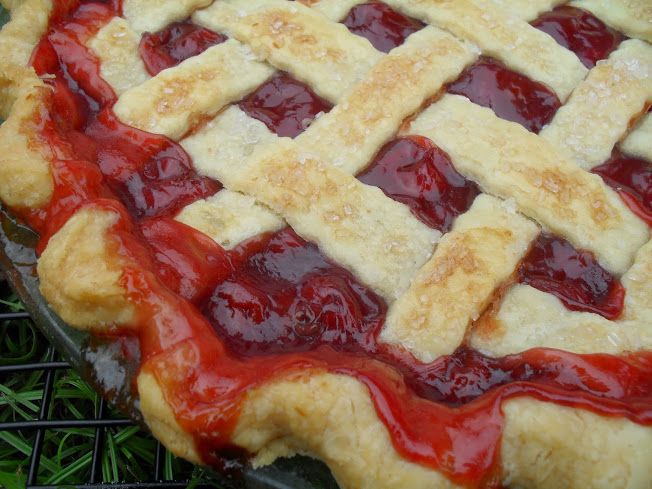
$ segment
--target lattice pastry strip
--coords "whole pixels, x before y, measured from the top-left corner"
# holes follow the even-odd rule
[[[279,69],[289,71],[298,79],[308,84],[319,95],[333,102],[338,101],[344,91],[366,75],[370,68],[378,62],[383,55],[375,50],[367,40],[350,32],[344,25],[326,21],[322,15],[298,3],[281,0],[221,0],[193,14],[193,20],[199,24],[219,32],[223,32],[247,45],[260,57]]]
[[[230,176],[230,188],[253,196],[282,216],[303,237],[316,243],[329,256],[356,274],[362,280],[391,301],[405,291],[414,275],[430,256],[440,233],[417,220],[406,206],[386,197],[380,189],[364,185],[352,176],[306,153],[293,141],[281,138],[276,145],[255,151],[246,171]]]
[[[526,285],[515,285],[507,293],[496,316],[478,324],[470,336],[471,346],[494,356],[507,355],[538,347],[556,348],[579,353],[589,353],[602,352],[615,354],[652,348],[652,330],[649,325],[652,314],[652,286],[652,240],[638,251],[634,264],[621,279],[626,290],[624,314],[618,321],[610,321],[596,314],[570,311],[555,297]]]
[[[139,85],[128,90],[121,95],[114,107],[115,114],[126,124],[149,132],[165,135],[173,139],[179,139],[203,119],[212,117],[225,106],[244,97],[272,75],[273,69],[267,65],[258,61],[253,53],[245,46],[234,40],[228,40],[224,43],[211,47],[198,56],[187,59],[175,68],[164,70],[156,76]]]
[[[385,57],[371,70],[366,78],[352,88],[329,113],[319,118],[302,134],[297,138],[297,142],[307,151],[320,156],[333,165],[353,174],[363,169],[382,145],[393,136],[404,119],[418,110],[425,100],[437,93],[444,84],[455,79],[464,68],[476,59],[477,53],[471,45],[460,42],[452,36],[434,27],[427,27],[409,37],[406,42]],[[339,148],[334,158],[332,148]]]
[[[155,32],[160,30],[173,22],[182,20],[188,17],[194,10],[210,5],[214,0],[123,0],[123,13],[124,17],[139,36],[145,32]],[[155,15],[151,14],[155,11]]]
[[[443,237],[430,260],[418,272],[407,291],[390,308],[381,337],[384,342],[395,343],[408,349],[423,362],[430,362],[443,355],[451,354],[462,344],[469,324],[481,314],[493,298],[494,290],[510,277],[539,231],[538,227],[531,221],[511,210],[498,199],[485,195],[479,195],[475,200],[471,208],[457,219],[451,231]]]
[[[519,125],[497,118],[490,109],[479,107],[461,96],[445,95],[442,99],[425,110],[403,133],[427,136],[448,153],[459,171],[480,184],[485,192],[505,198],[514,198],[520,211],[533,218],[552,231],[567,238],[578,247],[594,251],[603,265],[614,273],[624,273],[631,264],[635,253],[648,239],[648,228],[627,209],[618,196],[604,184],[600,178],[582,170],[544,139],[529,132]]]
[[[88,46],[99,58],[102,78],[109,83],[117,95],[121,95],[129,89],[145,83],[150,78],[138,50],[138,46],[141,38],[130,26],[124,18],[115,17],[108,23],[89,41]]]
[[[333,21],[338,22],[343,19],[350,10],[357,5],[361,4],[365,0],[315,0],[317,1],[309,0],[299,0],[301,2],[311,6],[311,8],[322,13],[324,15]]]
[[[645,159],[652,162],[652,115],[648,114],[643,117],[639,123],[629,134],[619,147],[626,153],[630,155]]]
[[[549,11],[561,4],[565,3],[565,0],[490,0],[498,8],[529,22],[537,18],[541,13]]]
[[[612,53],[606,61],[600,62],[589,73],[588,77],[575,90],[567,103],[559,109],[551,123],[539,134],[556,146],[568,149],[579,166],[586,169],[590,169],[608,160],[614,146],[628,131],[630,120],[646,108],[646,102],[652,99],[652,46],[640,40],[629,40],[622,43],[618,49]],[[614,104],[614,98],[619,102]]]
[[[484,54],[498,59],[512,69],[549,86],[563,102],[573,89],[586,75],[586,69],[575,55],[558,44],[548,35],[534,28],[510,12],[499,9],[497,5],[491,2],[479,0],[457,0],[453,2],[430,2],[402,0],[388,0],[384,2],[397,10],[412,17],[421,19],[450,32],[459,38],[475,43]]]
[[[226,249],[232,249],[241,242],[265,232],[272,232],[282,229],[284,221],[268,209],[262,206],[252,197],[236,192],[225,189],[207,199],[198,201],[185,207],[175,218],[177,220],[203,232]]]
[[[652,43],[652,4],[647,0],[578,0],[571,2],[571,5],[591,12],[607,24],[631,37],[638,38]]]

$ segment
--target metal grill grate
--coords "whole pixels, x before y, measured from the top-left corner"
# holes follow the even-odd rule
[[[165,449],[158,441],[155,446],[154,463],[150,480],[131,482],[108,483],[102,481],[101,465],[107,431],[112,428],[127,427],[134,425],[129,419],[109,417],[109,408],[104,400],[100,400],[94,416],[88,419],[51,419],[48,415],[54,395],[55,377],[59,371],[64,372],[72,367],[60,359],[52,346],[48,346],[43,361],[35,363],[19,363],[0,366],[0,379],[6,379],[10,376],[24,373],[39,372],[43,375],[43,392],[37,420],[0,422],[0,432],[11,432],[26,431],[33,435],[26,478],[26,489],[53,489],[62,485],[39,485],[38,477],[46,432],[52,430],[83,428],[95,429],[90,470],[87,482],[80,484],[65,484],[65,486],[81,489],[93,489],[102,488],[109,489],[186,488],[192,480],[164,480],[164,459],[166,455]],[[4,312],[0,310],[0,325],[9,322],[8,327],[15,321],[30,320],[29,314],[25,312]],[[215,484],[203,483],[193,483],[194,488],[215,488]],[[0,359],[8,356],[0,349]],[[0,280],[0,289],[4,288],[4,284]]]

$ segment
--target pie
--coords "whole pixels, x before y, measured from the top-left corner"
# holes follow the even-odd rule
[[[259,466],[299,452],[326,461],[342,488],[652,488],[652,129],[652,2],[648,0],[389,0],[1,0],[12,16],[0,34],[0,198],[6,207],[40,234],[38,272],[41,290],[51,307],[72,326],[101,335],[138,342],[140,368],[135,384],[142,413],[153,433],[171,450],[193,462],[224,468],[235,452]]]

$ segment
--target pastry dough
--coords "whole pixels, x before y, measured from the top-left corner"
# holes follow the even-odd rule
[[[652,246],[649,229],[590,168],[605,162],[614,148],[641,158],[651,158],[650,115],[643,115],[652,99],[649,8],[645,0],[574,1],[631,38],[589,72],[573,53],[527,23],[563,2],[552,0],[384,0],[392,9],[429,24],[385,55],[338,23],[360,0],[216,0],[124,0],[122,17],[112,19],[85,43],[98,62],[100,74],[119,97],[112,109],[123,123],[177,141],[192,159],[195,173],[219,181],[225,188],[168,216],[197,229],[234,254],[241,243],[290,225],[302,239],[314,242],[329,261],[346,269],[385,300],[386,323],[378,330],[380,345],[430,363],[468,346],[490,357],[518,354],[532,348],[557,348],[573,353],[622,354],[652,350]],[[397,435],[382,416],[373,389],[350,374],[309,367],[247,389],[229,441],[253,453],[256,467],[300,452],[326,461],[342,488],[463,488],[445,475],[446,470],[402,456]],[[200,319],[199,309],[175,295],[174,309],[163,300],[172,292],[161,284],[160,308],[142,320],[143,303],[126,289],[130,269],[143,269],[156,284],[154,271],[119,251],[118,211],[83,201],[79,209],[50,239],[37,265],[43,294],[60,317],[79,329],[105,333],[118,327],[159,327],[164,345],[144,358],[137,381],[141,412],[154,434],[175,453],[197,464],[206,461],[164,378],[192,378],[185,361],[174,362],[188,352],[190,329],[174,335],[168,319],[190,312]],[[495,405],[502,428],[495,476],[506,487],[647,488],[652,477],[652,428],[623,417],[602,416],[584,408],[545,402],[522,392]],[[40,80],[29,66],[31,52],[48,27],[51,3],[45,0],[6,1],[13,18],[0,35],[0,112],[7,118],[0,131],[0,200],[22,215],[48,211],[57,198],[56,160],[72,158],[45,140],[41,126],[52,102],[48,75]],[[421,222],[406,205],[355,178],[396,135],[427,137],[449,155],[453,167],[484,191],[445,235]],[[540,231],[553,232],[594,255],[625,287],[624,311],[616,321],[588,312],[569,311],[554,295],[511,280]],[[481,56],[494,57],[514,71],[548,86],[564,105],[539,136],[459,96],[441,93]],[[319,114],[295,140],[279,137],[236,104],[280,70],[288,72],[335,106],[326,114]],[[138,52],[141,35],[187,19],[230,38],[150,78]],[[220,417],[220,405],[203,406],[203,414]]]
[[[646,108],[647,101],[652,99],[652,46],[639,40],[629,40],[622,43],[618,49],[605,61],[601,61],[589,74],[586,80],[577,87],[568,102],[558,110],[551,124],[542,130],[540,135],[558,147],[568,149],[579,166],[585,169],[590,169],[600,164],[608,159],[615,144],[627,133],[630,121]]]
[[[140,39],[136,32],[132,30],[126,20],[117,16],[101,28],[88,45],[99,58],[102,78],[109,83],[118,96],[129,89],[143,83],[150,78],[138,51],[138,47]]]
[[[298,3],[291,3],[284,0],[222,0],[213,3],[210,7],[195,14],[192,18],[200,24],[217,31],[225,32],[250,47],[260,59],[264,59],[276,68],[290,72],[296,78],[310,85],[317,94],[333,102],[339,101],[340,94],[364,77],[371,67],[377,63],[382,56],[368,41],[349,32],[345,26],[330,22],[325,22],[322,16]]]
[[[457,219],[453,228],[441,241],[429,262],[422,267],[410,285],[410,289],[391,306],[382,335],[383,341],[401,345],[409,350],[425,364],[443,355],[451,354],[462,344],[468,327],[482,312],[493,299],[494,291],[509,278],[526,252],[539,230],[535,224],[507,207],[498,199],[485,195],[479,195],[469,210]]]
[[[578,0],[571,3],[575,6],[590,11],[607,24],[623,32],[629,37],[638,38],[652,43],[652,4],[647,0]]]
[[[625,139],[620,147],[624,152],[633,156],[645,159],[649,161],[652,160],[652,146],[649,141],[652,141],[652,117],[648,114],[643,117],[639,123]]]
[[[440,233],[417,220],[404,205],[387,198],[380,189],[364,185],[348,174],[303,151],[290,140],[282,139],[274,147],[255,152],[247,172],[239,173],[231,182],[231,188],[253,196],[282,216],[303,237],[318,244],[327,255],[353,272],[363,281],[389,300],[393,300],[407,288],[413,275],[429,258]]]
[[[250,49],[234,40],[229,40],[221,44],[210,48],[201,54],[185,61],[176,67],[165,70],[142,84],[129,89],[122,94],[114,107],[115,114],[126,124],[146,131],[165,135],[173,139],[179,139],[198,123],[215,114],[227,105],[240,99],[270,77],[274,70],[258,61]]]
[[[111,228],[117,221],[118,217],[117,213],[91,208],[85,208],[76,213],[50,240],[38,263],[38,272],[40,279],[40,291],[62,318],[71,325],[84,330],[93,329],[101,331],[116,324],[128,326],[134,322],[135,306],[128,299],[121,281],[123,270],[127,264],[115,252],[117,245],[111,242]]]
[[[554,232],[566,237],[578,247],[594,251],[604,266],[613,272],[624,273],[631,264],[635,253],[648,239],[649,233],[646,225],[632,214],[615,194],[599,178],[580,169],[559,150],[543,138],[530,133],[519,125],[496,118],[491,110],[477,106],[464,97],[446,94],[440,101],[430,106],[406,129],[405,133],[422,135],[430,138],[450,155],[455,166],[459,171],[479,183],[485,192],[507,198],[514,198],[519,210]]]

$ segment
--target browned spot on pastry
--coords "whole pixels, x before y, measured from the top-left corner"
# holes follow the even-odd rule
[[[134,315],[134,307],[127,299],[126,292],[121,283],[123,269],[126,265],[125,258],[119,255],[116,249],[118,240],[111,235],[111,228],[119,218],[116,213],[89,207],[80,210],[51,238],[38,263],[38,273],[41,280],[39,289],[59,315],[70,324],[81,329],[92,329],[104,331],[116,325],[131,325]]]
[[[470,238],[474,234],[479,234],[482,238],[489,239],[486,235],[492,233],[495,239],[508,244],[513,234],[511,231],[505,229],[483,228],[469,230],[461,234],[450,235],[449,247],[446,256],[440,257],[438,265],[424,283],[425,288],[437,283],[445,284],[449,277],[461,270],[468,275],[474,275],[481,274],[487,267],[487,263],[479,258],[474,245],[476,240]]]
[[[396,134],[410,134],[410,127],[412,122],[426,109],[430,106],[438,101],[443,95],[447,93],[446,86],[442,86],[438,92],[431,96],[425,99],[421,105],[411,114],[404,119],[399,128]]]
[[[201,72],[196,78],[190,79],[184,78],[183,80],[179,79],[171,79],[165,88],[160,93],[154,104],[158,113],[165,114],[180,112],[184,109],[192,106],[192,100],[189,95],[193,90],[193,86],[197,80],[201,78]]]
[[[497,317],[501,307],[504,298],[513,285],[517,283],[517,277],[515,272],[494,291],[490,300],[487,306],[478,319],[471,324],[466,333],[466,339],[472,334],[482,338],[499,338],[505,335],[506,331],[502,323]]]
[[[311,54],[313,59],[318,59],[323,62],[329,59],[337,63],[346,58],[346,54],[343,50],[334,48],[320,49],[318,38],[313,34],[304,32],[304,26],[294,20],[294,13],[282,10],[272,10],[252,17],[250,25],[257,36],[270,38],[274,47],[278,49],[288,46],[292,53],[298,57],[304,57],[310,48],[316,49]]]
[[[576,218],[577,216],[571,205],[579,193],[583,194],[583,199],[591,203],[590,216],[596,226],[605,229],[611,226],[618,214],[614,208],[605,200],[605,196],[599,187],[587,188],[586,182],[572,174],[562,173],[547,169],[540,171],[536,169],[530,168],[525,170],[525,176],[533,186],[542,190],[556,201],[551,203],[559,215],[565,218]]]

